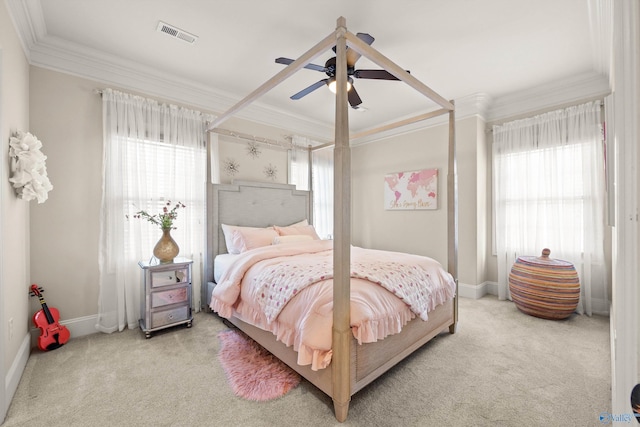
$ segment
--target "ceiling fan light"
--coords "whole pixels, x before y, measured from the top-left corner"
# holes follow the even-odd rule
[[[328,86],[331,92],[336,93],[336,88],[337,84],[336,79],[332,77],[327,83]],[[353,80],[349,77],[347,81],[347,91],[350,91],[352,86],[352,82]]]

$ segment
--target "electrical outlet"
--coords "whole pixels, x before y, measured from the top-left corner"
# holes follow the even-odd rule
[[[11,341],[13,337],[14,329],[14,319],[12,318],[10,318],[8,322],[8,326],[9,332],[8,330],[9,336],[9,341]]]

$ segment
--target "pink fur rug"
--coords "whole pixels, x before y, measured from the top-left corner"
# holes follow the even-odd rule
[[[220,362],[225,372],[229,384],[236,395],[252,401],[264,401],[274,399],[284,395],[299,384],[301,376],[241,332],[234,330],[219,332],[218,337],[221,343],[221,347],[218,356]]]

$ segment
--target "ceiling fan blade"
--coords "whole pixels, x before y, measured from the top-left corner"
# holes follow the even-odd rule
[[[325,72],[326,70],[324,66],[317,65],[315,64],[310,63],[304,66],[304,68],[305,68],[318,71]],[[294,60],[289,58],[279,57],[280,58],[276,58],[275,62],[281,64],[288,65],[295,61]]]
[[[327,84],[325,83],[330,79],[322,79],[290,97],[291,99],[296,100],[301,98],[305,96],[315,90]]]
[[[348,92],[348,101],[351,106],[351,107],[355,108],[360,105],[362,101],[357,92],[354,85],[353,84],[351,88]]]
[[[354,50],[347,47],[346,56],[347,54],[347,63],[349,67],[354,67],[355,63],[360,57],[361,55]],[[374,37],[366,33],[357,33],[356,36],[357,37],[369,45],[371,45],[375,39]],[[337,53],[335,45],[332,49],[334,53]]]
[[[390,73],[385,70],[355,70],[353,76],[357,78],[368,79],[396,80],[400,80]],[[410,71],[406,70],[407,73],[410,73]]]
[[[346,53],[347,63],[349,67],[353,67],[358,59],[362,56],[353,49],[347,49]],[[375,38],[370,35],[366,33],[357,33],[356,36],[357,37],[369,45],[371,45],[375,39]]]
[[[375,39],[374,37],[369,34],[365,33],[357,33],[356,36],[363,41],[369,45],[371,45]]]

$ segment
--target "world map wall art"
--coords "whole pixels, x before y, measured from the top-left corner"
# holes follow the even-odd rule
[[[384,201],[386,210],[432,210],[437,209],[438,173],[438,169],[423,169],[425,170],[395,173],[385,175]]]

